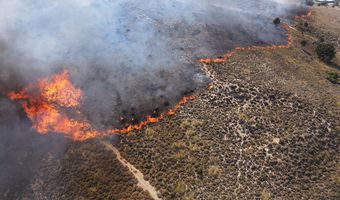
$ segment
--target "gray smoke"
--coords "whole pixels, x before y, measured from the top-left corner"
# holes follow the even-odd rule
[[[126,118],[126,123],[130,123],[131,118],[137,119],[156,111],[166,109],[175,103],[181,96],[186,95],[204,86],[208,81],[197,67],[197,58],[220,56],[236,46],[279,44],[285,44],[285,30],[272,24],[272,18],[292,16],[303,10],[300,1],[266,0],[255,1],[245,0],[236,1],[228,0],[169,0],[165,1],[153,0],[57,0],[22,0],[10,1],[0,0],[0,6],[3,11],[0,17],[0,37],[2,45],[1,62],[10,85],[13,80],[12,76],[16,76],[23,82],[30,82],[40,76],[50,74],[64,68],[70,69],[74,81],[86,94],[82,109],[88,119],[100,128],[111,126],[124,126],[118,121],[122,117]]]
[[[20,89],[27,84],[34,82],[40,77],[48,76],[65,68],[70,71],[73,83],[84,91],[85,97],[81,110],[96,128],[103,129],[113,126],[120,127],[130,123],[132,118],[141,120],[147,114],[160,112],[172,106],[181,96],[189,94],[205,86],[209,80],[199,71],[197,58],[217,57],[237,46],[286,44],[285,31],[281,27],[275,26],[272,22],[275,17],[288,21],[292,16],[304,12],[306,7],[298,0],[132,0],[0,0],[0,138],[0,199],[14,199],[13,194],[20,194],[22,188],[27,188],[31,175],[37,171],[41,159],[49,152],[57,154],[63,151],[66,141],[56,136],[41,136],[35,133],[18,104],[9,101],[4,95],[7,91]]]

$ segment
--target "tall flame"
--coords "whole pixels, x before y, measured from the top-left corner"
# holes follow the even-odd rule
[[[181,105],[194,98],[194,96],[185,97],[173,108],[164,114],[160,114],[157,118],[149,116],[146,117],[146,121],[120,129],[110,129],[103,131],[94,130],[90,123],[82,118],[79,106],[81,104],[82,92],[79,88],[74,87],[69,78],[69,74],[67,70],[64,71],[49,78],[45,78],[40,80],[35,84],[30,85],[21,91],[8,93],[8,97],[12,100],[22,100],[22,106],[28,117],[32,121],[34,129],[41,134],[45,134],[52,132],[63,134],[67,137],[80,141],[92,138],[110,135],[118,133],[127,133],[133,130],[141,129],[144,126],[148,124],[158,122],[163,119],[167,115],[173,115]],[[64,110],[73,110],[72,114],[77,115],[77,119],[71,117]]]
[[[195,95],[183,97],[173,108],[164,113],[162,113],[157,117],[147,116],[146,120],[134,125],[129,125],[128,127],[119,129],[117,128],[110,129],[103,131],[94,130],[91,124],[87,120],[82,120],[81,113],[79,109],[83,95],[81,90],[73,85],[69,78],[69,72],[66,70],[49,78],[45,78],[40,80],[35,84],[30,85],[21,91],[8,93],[8,97],[12,100],[18,100],[22,101],[22,106],[28,117],[32,121],[34,129],[41,134],[45,134],[52,132],[62,134],[74,140],[81,141],[96,137],[106,136],[118,133],[127,133],[133,130],[141,129],[143,126],[161,121],[166,116],[173,115],[179,107],[196,97]],[[287,45],[259,46],[254,46],[242,48],[238,47],[226,54],[221,58],[212,58],[200,59],[199,62],[204,63],[220,63],[225,61],[238,52],[254,49],[265,49],[265,50],[289,48],[292,42],[292,38],[287,24],[283,24],[283,28],[287,30]],[[74,114],[79,116],[76,119],[71,117],[65,110],[72,110]],[[296,18],[311,16],[312,12],[310,11],[305,15]]]
[[[28,117],[33,122],[33,127],[38,133],[45,134],[52,132],[60,133],[77,140],[84,140],[100,134],[93,130],[88,122],[70,118],[64,110],[65,108],[69,108],[79,113],[78,107],[82,97],[82,93],[80,89],[74,87],[69,79],[69,74],[65,69],[62,73],[54,75],[50,78],[46,78],[38,81],[38,83],[30,85],[19,92],[12,92],[8,93],[8,97],[12,100],[22,100],[22,106]]]

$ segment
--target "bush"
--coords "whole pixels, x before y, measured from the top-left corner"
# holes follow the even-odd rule
[[[280,18],[275,18],[273,21],[273,22],[276,26],[280,24],[281,22]]]
[[[320,60],[324,61],[325,62],[329,62],[335,57],[336,53],[334,45],[325,43],[321,43],[317,45],[316,52]]]
[[[151,137],[156,134],[156,132],[152,127],[148,127],[145,129],[145,133],[147,137]]]
[[[187,187],[185,183],[182,181],[178,181],[180,182],[177,182],[174,189],[177,194],[182,195],[186,192]]]
[[[271,195],[267,190],[263,190],[261,193],[261,200],[270,200],[271,199]]]
[[[222,173],[222,169],[218,166],[209,166],[208,171],[208,175],[211,176],[218,176]]]
[[[329,73],[328,74],[327,78],[331,83],[336,84],[340,84],[340,75],[336,73],[332,72],[331,72]]]
[[[307,41],[305,40],[303,40],[299,43],[303,46],[306,46],[307,45]]]
[[[306,0],[306,5],[311,6],[315,5],[314,4],[314,1],[312,0]]]

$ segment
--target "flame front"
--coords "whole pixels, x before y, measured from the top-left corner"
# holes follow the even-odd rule
[[[68,137],[78,140],[83,140],[94,137],[101,134],[99,132],[92,130],[91,126],[88,122],[70,118],[64,110],[68,108],[72,110],[76,113],[80,113],[78,109],[82,97],[82,93],[80,89],[74,87],[69,79],[69,74],[65,69],[62,73],[54,75],[50,78],[46,78],[38,81],[38,83],[30,85],[19,92],[9,92],[8,97],[12,100],[22,100],[22,106],[28,117],[33,122],[33,127],[38,133],[45,134],[49,132],[54,132],[63,134]]]
[[[199,60],[199,62],[208,64],[209,63],[221,63],[226,61],[235,54],[239,52],[255,49],[265,50],[280,49],[286,49],[290,47],[292,43],[293,42],[291,33],[290,32],[289,26],[287,23],[283,23],[285,24],[282,24],[282,28],[284,28],[287,32],[286,36],[287,38],[287,44],[285,45],[280,45],[262,46],[258,46],[242,47],[238,47],[231,51],[227,53],[222,57],[218,58],[204,58]],[[295,16],[295,20],[302,19],[302,18],[311,17],[313,13],[312,14],[312,10],[307,10],[309,11],[305,14],[300,16]]]
[[[74,86],[69,79],[69,74],[67,70],[64,71],[49,78],[41,79],[35,84],[30,85],[21,91],[8,93],[8,97],[12,100],[18,100],[22,101],[22,106],[28,117],[33,123],[33,127],[39,134],[45,134],[52,132],[62,134],[74,140],[81,141],[92,138],[105,136],[120,133],[127,133],[133,130],[141,129],[144,126],[148,124],[158,122],[163,119],[167,115],[173,115],[181,105],[194,98],[194,96],[185,97],[172,109],[156,118],[149,116],[146,117],[146,121],[120,129],[110,129],[103,131],[94,130],[92,126],[88,121],[84,120],[79,108],[82,98],[82,91]],[[77,119],[69,117],[72,112],[72,116],[76,117]],[[71,112],[66,112],[67,110]]]
[[[81,141],[96,137],[101,137],[119,133],[127,133],[131,131],[141,129],[143,126],[161,121],[166,116],[173,115],[180,106],[195,98],[195,95],[183,97],[173,108],[164,113],[161,113],[157,118],[147,115],[146,120],[134,125],[129,125],[128,127],[119,129],[114,128],[103,131],[94,130],[91,124],[82,117],[79,108],[82,98],[82,91],[78,88],[74,87],[69,78],[69,74],[67,70],[65,70],[61,73],[55,75],[50,78],[41,79],[35,84],[30,85],[21,91],[8,93],[8,97],[12,100],[18,100],[22,101],[22,106],[28,117],[32,121],[34,129],[41,134],[45,134],[52,132],[62,134],[74,140]],[[283,28],[287,30],[287,45],[259,46],[254,46],[243,48],[239,47],[226,54],[221,58],[212,58],[200,59],[199,62],[204,63],[220,63],[225,61],[238,52],[254,49],[265,49],[265,50],[289,48],[292,42],[292,38],[290,33],[288,24],[283,24]],[[64,111],[69,109],[73,111],[73,115],[78,115],[77,119],[72,118]],[[308,17],[312,15],[311,10],[307,14],[299,17]]]
[[[239,52],[246,51],[254,49],[264,50],[283,49],[289,48],[291,46],[292,42],[292,37],[289,31],[289,27],[288,24],[283,24],[282,26],[286,31],[287,29],[287,44],[285,45],[280,45],[262,46],[257,46],[241,47],[237,47],[235,48],[231,51],[227,53],[222,57],[218,58],[208,58],[200,59],[199,62],[204,63],[221,63],[226,61],[235,54]]]

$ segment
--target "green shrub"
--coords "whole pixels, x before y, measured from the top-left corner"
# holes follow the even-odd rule
[[[324,61],[325,62],[329,62],[335,57],[336,53],[334,45],[326,43],[319,43],[316,48],[316,52],[320,60]]]
[[[327,81],[328,79],[331,83],[336,84],[340,84],[340,75],[336,73],[332,72],[329,72],[327,77]]]
[[[307,45],[307,41],[305,40],[303,40],[299,43],[303,46],[306,46]]]

